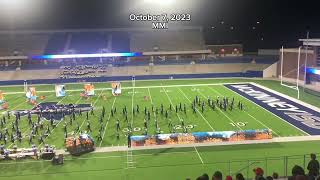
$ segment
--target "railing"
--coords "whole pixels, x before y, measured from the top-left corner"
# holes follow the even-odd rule
[[[254,176],[253,168],[260,167],[264,170],[264,175],[267,176],[271,175],[276,172],[283,177],[291,176],[291,171],[294,165],[298,165],[305,169],[305,173],[309,173],[306,168],[310,158],[310,154],[288,156],[268,157],[263,157],[263,156],[252,159],[247,159],[233,160],[221,162],[215,162],[214,159],[203,159],[204,165],[197,160],[187,158],[186,154],[182,154],[187,159],[176,161],[172,160],[164,161],[157,161],[153,160],[154,156],[161,159],[168,159],[168,153],[157,153],[149,159],[144,159],[149,156],[136,154],[133,150],[133,157],[135,164],[135,170],[140,172],[151,171],[153,175],[161,177],[163,175],[163,171],[159,171],[159,167],[163,170],[170,169],[178,169],[174,176],[181,177],[175,179],[184,179],[185,171],[192,169],[194,173],[200,175],[204,173],[212,174],[213,172],[218,170],[222,172],[223,176],[230,175],[234,176],[238,173],[242,173],[246,179],[252,179]],[[105,175],[117,173],[124,174],[130,174],[133,172],[127,169],[126,158],[125,154],[121,154],[120,156],[103,156],[99,155],[96,157],[80,157],[78,158],[67,156],[65,162],[65,168],[57,166],[52,166],[50,161],[36,160],[0,161],[0,168],[2,172],[0,176],[1,177],[27,176],[53,174],[66,174],[84,172],[97,172],[102,171]],[[177,154],[173,154],[173,156],[177,156]],[[190,152],[184,152],[188,154]]]
[[[310,154],[305,154],[303,155],[282,156],[276,157],[263,157],[254,159],[240,160],[234,160],[226,162],[205,162],[206,166],[214,169],[222,171],[224,175],[230,175],[234,176],[238,173],[242,173],[246,179],[250,179],[254,177],[253,169],[257,167],[261,167],[264,171],[264,176],[271,176],[275,172],[282,176],[286,177],[292,175],[291,170],[296,165],[300,166],[305,169],[306,174],[308,172],[306,168],[310,159]],[[210,172],[213,170],[209,171]]]

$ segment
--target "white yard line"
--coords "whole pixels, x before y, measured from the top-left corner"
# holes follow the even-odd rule
[[[149,95],[150,99],[151,105],[153,105],[152,97],[150,92],[150,88],[147,88],[148,90]],[[156,118],[156,114],[157,113],[153,112],[155,118]]]
[[[258,122],[266,128],[271,130],[273,131],[271,132],[275,134],[278,136],[279,138],[280,136],[276,131],[272,130],[272,129],[272,128],[269,127],[257,119],[249,113],[245,111],[249,116]]]
[[[134,117],[133,112],[134,106],[133,108],[134,102],[134,96],[135,90],[134,92],[135,88],[134,86],[132,89],[132,101],[131,106],[132,104],[131,112],[132,116],[131,123],[131,127],[133,127],[133,121]]]
[[[198,109],[199,108],[195,108],[198,113],[199,113],[202,118],[207,124],[211,129],[212,131],[216,131],[215,130],[208,121],[202,114]],[[192,102],[180,88],[178,88],[181,94],[183,94],[186,99],[187,99],[191,104]]]
[[[170,102],[172,106],[174,106],[171,100],[171,99],[164,88],[162,87]],[[202,164],[204,164],[202,159],[199,153],[195,147],[194,145],[194,147],[199,158]],[[180,115],[177,113],[176,113],[179,119],[180,120],[181,120]],[[214,132],[214,129],[210,126],[213,130]]]
[[[147,87],[150,98],[151,104],[153,105],[152,97],[150,92],[150,88],[148,88]]]
[[[56,126],[54,127],[50,133],[46,138],[47,140],[53,132],[59,125],[61,122],[65,120],[63,119],[64,120],[60,120]],[[59,102],[61,102],[65,99],[64,98],[68,97],[66,96],[62,98]],[[80,97],[75,104],[76,104],[80,101],[81,97]],[[37,146],[39,147],[44,143],[42,142]]]
[[[104,128],[104,131],[101,142],[100,141],[99,147],[101,147],[101,145],[105,136],[105,134],[109,121],[110,121],[111,113],[110,113],[108,118],[107,121],[107,122]],[[111,109],[112,111],[116,100],[116,96],[115,98],[112,105]]]
[[[174,106],[174,104],[173,104],[171,99],[164,88],[165,87],[162,87],[164,92],[165,92],[165,93],[167,97],[170,102],[170,103],[172,106],[173,108]],[[176,114],[179,119],[180,120],[181,120],[180,116],[177,112]]]
[[[96,100],[95,100],[93,105],[92,106],[94,107],[98,101],[102,94],[104,90],[101,90],[101,91]],[[84,119],[81,124],[80,127],[79,131],[80,131],[86,119],[84,117]],[[81,98],[81,96],[79,100],[80,102]],[[77,133],[78,133],[78,132],[77,131]]]
[[[12,109],[12,110],[16,110],[17,108],[18,107],[27,102],[25,101],[23,101],[23,102],[19,104],[13,108]],[[40,103],[45,101],[47,99],[43,99],[45,100],[40,101]],[[55,94],[52,94],[47,97],[50,97]],[[38,102],[38,104],[39,104],[39,103]],[[10,109],[10,111],[11,111],[11,110]]]
[[[26,130],[26,131],[22,133],[22,137],[25,137],[27,133],[28,130]],[[8,147],[9,148],[15,143],[11,143]],[[10,124],[8,123],[7,123],[6,127]],[[53,95],[49,95],[48,97],[52,96]],[[40,103],[44,101],[43,99]],[[13,141],[16,142],[16,141],[17,140]],[[29,129],[29,128],[28,127],[28,129]]]
[[[218,107],[215,109],[217,109],[228,119],[232,122],[233,122],[236,127],[238,127],[238,129],[243,130],[240,126],[236,125],[238,124],[236,123],[226,114]],[[208,98],[202,93],[200,92],[202,91],[197,91],[205,98]],[[214,89],[212,89],[209,87],[212,91]]]
[[[194,148],[202,164],[204,164],[202,157],[201,158],[200,154],[195,146],[194,147]]]

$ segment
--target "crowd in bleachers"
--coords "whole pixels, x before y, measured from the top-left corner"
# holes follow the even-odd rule
[[[259,167],[253,169],[255,177],[252,179],[257,180],[275,180],[279,179],[298,180],[320,180],[319,172],[320,166],[319,167],[319,162],[316,158],[316,154],[311,154],[311,159],[307,165],[307,169],[308,173],[306,173],[304,169],[300,166],[296,165],[292,168],[291,172],[291,176],[287,177],[282,177],[280,178],[278,174],[274,172],[271,176],[266,176],[263,169]],[[231,180],[235,177],[235,180],[245,180],[245,179],[243,175],[244,174],[238,173],[233,177],[229,175],[225,176],[225,180]],[[222,180],[224,179],[222,173],[219,171],[215,171],[211,178],[213,180]],[[196,180],[209,180],[210,178],[208,174],[204,172],[204,174],[196,178]],[[191,180],[190,178],[186,178],[186,180]]]
[[[94,65],[86,65],[68,66],[61,66],[61,70],[62,70],[60,74],[60,78],[66,79],[71,78],[81,78],[96,77],[100,77],[99,73],[100,74],[107,72],[106,71],[107,66],[102,64],[96,64]]]
[[[153,60],[149,57],[138,59],[127,60],[126,58],[119,58],[115,59],[109,58],[104,58],[101,60],[100,58],[94,59],[88,58],[73,60],[74,59],[64,60],[51,60],[46,62],[37,60],[22,60],[20,65],[17,60],[8,62],[6,66],[5,61],[0,61],[0,70],[14,70],[18,68],[22,70],[52,69],[58,69],[62,66],[92,65],[96,64],[100,64],[111,65],[114,67],[131,66],[147,66],[151,63],[154,65],[177,65],[200,64],[222,64],[239,63],[272,64],[277,61],[277,57],[267,57],[259,56],[255,57],[251,56],[244,56],[242,57],[219,57],[213,58],[211,57],[206,59],[188,58],[183,58],[179,59],[171,58],[163,59],[156,57]]]

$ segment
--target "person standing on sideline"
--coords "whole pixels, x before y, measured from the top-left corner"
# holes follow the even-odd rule
[[[309,155],[311,156],[311,159],[309,163],[308,164],[307,168],[309,171],[308,175],[310,176],[308,177],[315,177],[319,176],[319,162],[320,161],[316,160],[316,155],[314,154]]]
[[[131,130],[128,134],[128,148],[131,148]]]

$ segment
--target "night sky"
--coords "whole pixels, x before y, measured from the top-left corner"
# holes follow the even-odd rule
[[[207,44],[219,44],[242,43],[247,51],[255,50],[258,48],[278,48],[282,45],[289,47],[295,47],[299,45],[298,38],[306,38],[306,32],[310,31],[310,38],[320,38],[320,4],[315,0],[295,1],[297,0],[171,0],[175,3],[165,7],[159,7],[159,4],[151,2],[147,3],[143,0],[0,0],[0,30],[23,30],[34,29],[38,30],[49,29],[94,28],[140,27],[142,27],[146,24],[129,22],[128,18],[130,13],[139,13],[143,14],[150,13],[187,13],[191,14],[191,21],[183,24],[189,26],[203,26],[205,39]]]

